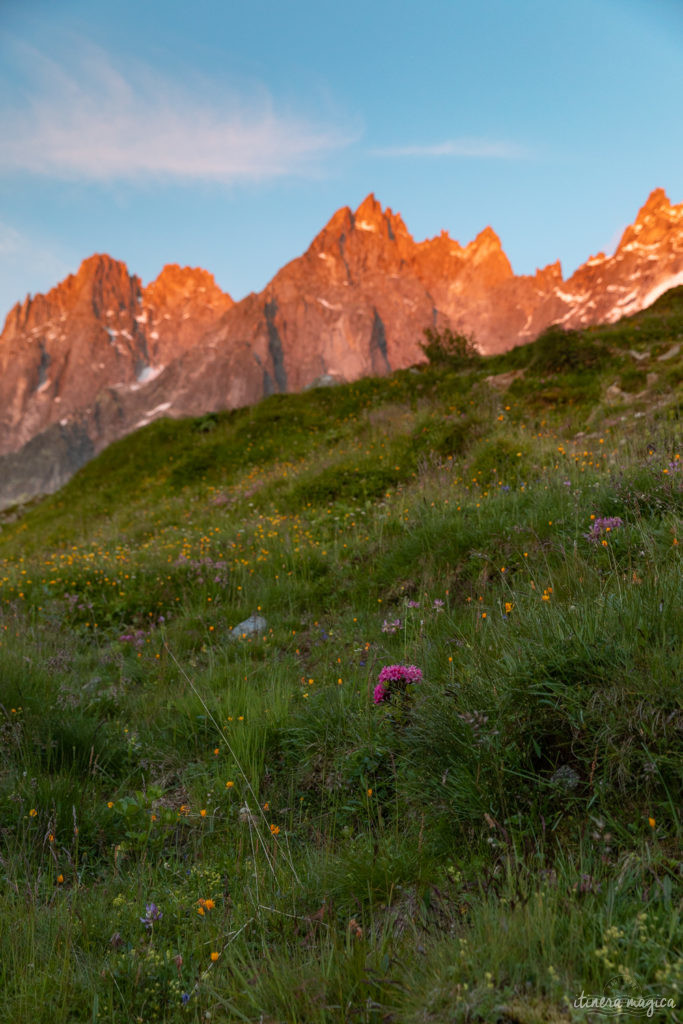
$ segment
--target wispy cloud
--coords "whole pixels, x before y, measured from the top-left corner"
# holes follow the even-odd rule
[[[409,145],[377,148],[372,151],[373,155],[388,157],[447,157],[497,159],[520,159],[529,156],[528,152],[521,146],[512,142],[472,138],[460,138],[427,145]]]
[[[354,133],[341,127],[318,124],[303,116],[277,108],[266,89],[252,82],[245,94],[197,77],[184,84],[138,63],[120,70],[103,50],[83,42],[74,57],[60,62],[17,42],[23,53],[24,80],[21,101],[10,106],[9,96],[20,92],[3,88],[5,99],[0,101],[0,169],[78,180],[200,179],[225,183],[266,180],[287,175],[314,173],[324,157],[354,141]]]

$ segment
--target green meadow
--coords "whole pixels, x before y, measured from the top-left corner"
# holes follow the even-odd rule
[[[453,334],[431,334],[424,345],[430,361],[388,377],[266,399],[254,407],[181,421],[161,420],[112,445],[52,497],[0,517],[0,1019],[23,1024],[235,1021],[272,1024],[497,1022],[519,1024],[605,1019],[580,1005],[582,995],[638,997],[654,1020],[675,1020],[683,1000],[680,938],[681,678],[681,507],[680,410],[683,287],[619,324],[567,334],[553,327],[532,344],[484,359]],[[386,666],[416,666],[412,683],[397,679],[376,691]],[[256,614],[266,621],[260,632],[234,628]]]

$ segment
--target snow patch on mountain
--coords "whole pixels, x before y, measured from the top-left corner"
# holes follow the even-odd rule
[[[609,313],[606,319],[610,322],[614,322],[622,317],[637,312],[650,306],[662,295],[667,291],[683,284],[683,270],[659,282],[643,295],[633,292],[625,298],[631,300],[628,305],[623,305],[626,299],[618,301],[616,308]]]
[[[145,415],[135,425],[133,429],[138,429],[145,426],[160,414],[170,409],[172,404],[170,401],[162,403],[145,413]]]
[[[157,377],[162,371],[164,367],[153,367],[148,365],[145,366],[137,373],[136,378],[139,383],[147,383]]]

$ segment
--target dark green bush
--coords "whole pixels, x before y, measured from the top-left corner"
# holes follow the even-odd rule
[[[347,462],[325,467],[317,474],[299,479],[294,485],[290,494],[290,501],[292,506],[329,504],[335,501],[359,502],[383,496],[387,490],[401,482],[405,476],[405,472],[388,465],[366,464],[359,460],[357,465]]]
[[[440,331],[435,328],[427,328],[423,331],[426,341],[419,346],[431,364],[455,367],[466,367],[470,366],[481,358],[472,336],[453,331],[448,327]]]
[[[611,356],[607,347],[596,342],[588,336],[586,332],[575,330],[567,330],[556,324],[546,329],[533,344],[533,354],[530,366],[534,371],[545,373],[562,373],[583,368],[597,369],[606,363]]]

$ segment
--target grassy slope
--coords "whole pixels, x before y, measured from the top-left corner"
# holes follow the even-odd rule
[[[683,288],[628,321],[564,337],[551,330],[532,345],[466,366],[434,365],[324,391],[273,397],[252,408],[183,422],[159,421],[108,449],[58,493],[21,516],[6,515],[0,538],[0,827],[1,833],[0,980],[6,1019],[18,1022],[169,1020],[356,1021],[548,1021],[587,1018],[571,1003],[619,974],[621,991],[675,999],[682,966],[676,943],[680,709],[680,462],[677,449],[681,355],[670,354],[683,335]],[[375,706],[371,695],[382,665],[416,664],[425,678],[404,701]],[[258,609],[269,622],[265,636],[232,640],[231,628]],[[603,517],[619,517],[621,524],[588,538]],[[152,902],[164,916],[141,922]]]

